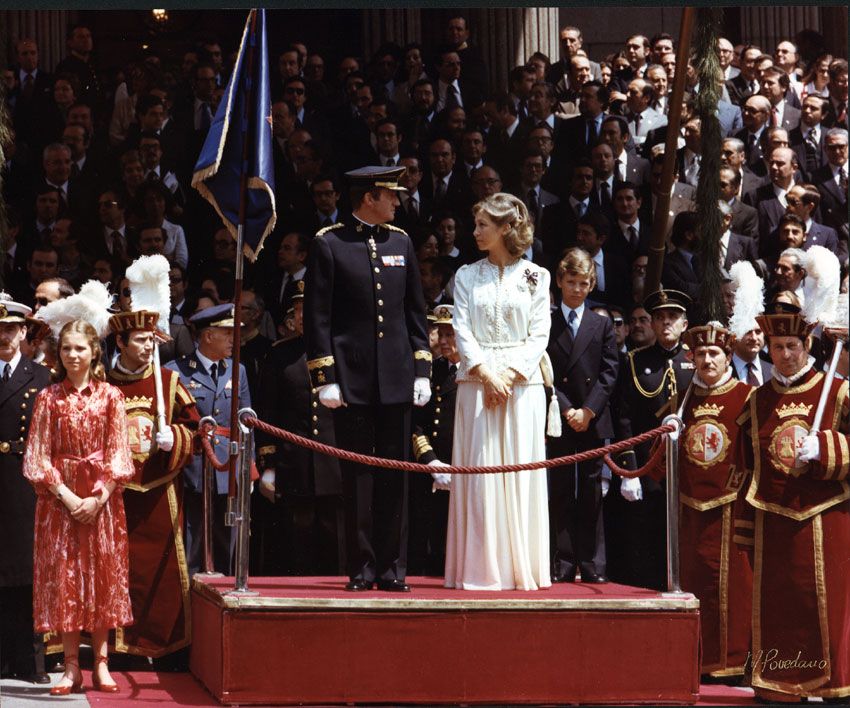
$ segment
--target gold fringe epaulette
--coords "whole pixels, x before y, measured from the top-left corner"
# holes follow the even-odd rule
[[[316,237],[319,237],[330,231],[343,227],[345,225],[341,222],[338,222],[322,228],[316,233]]]
[[[405,230],[395,226],[391,224],[386,223],[381,225],[389,231],[393,231],[401,233],[405,235],[408,235],[406,231]]]

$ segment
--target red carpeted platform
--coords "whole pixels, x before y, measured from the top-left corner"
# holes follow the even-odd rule
[[[193,637],[191,671],[219,701],[229,704],[460,703],[533,703],[668,704],[696,702],[699,696],[699,604],[692,595],[666,596],[653,591],[618,585],[561,584],[540,592],[470,592],[443,589],[439,578],[408,578],[414,592],[402,595],[381,592],[345,593],[341,578],[254,578],[250,584],[257,596],[230,595],[233,579],[195,577],[193,583]]]

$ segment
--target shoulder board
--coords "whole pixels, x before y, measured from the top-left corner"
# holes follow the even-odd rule
[[[298,337],[284,337],[286,338],[281,338],[275,341],[271,345],[272,347],[276,347],[279,345],[294,342]]]
[[[393,231],[401,233],[405,235],[408,235],[406,231],[402,229],[391,224],[386,223],[381,225],[389,231]]]
[[[627,355],[628,357],[633,358],[636,354],[645,350],[651,347],[653,345],[646,345],[629,351],[628,350]]]
[[[337,223],[324,227],[316,233],[316,237],[322,236],[326,233],[344,226],[343,222],[337,222]]]

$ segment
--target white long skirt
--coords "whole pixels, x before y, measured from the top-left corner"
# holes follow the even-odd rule
[[[470,475],[453,475],[451,484],[445,578],[445,587],[472,590],[533,590],[551,586],[550,572],[547,477],[545,469],[514,473]],[[452,465],[495,465],[528,462],[545,459],[545,434],[546,404],[543,385],[516,386],[506,404],[493,409],[484,408],[483,386],[476,382],[458,381],[452,460]]]

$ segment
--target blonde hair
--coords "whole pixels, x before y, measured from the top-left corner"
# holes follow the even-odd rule
[[[503,238],[504,243],[509,253],[519,259],[533,243],[533,232],[532,225],[526,205],[518,198],[510,194],[500,192],[487,197],[473,206],[472,210],[474,218],[482,213],[486,214],[493,222],[500,226],[508,225],[510,228]]]
[[[102,352],[100,339],[94,327],[84,320],[75,320],[64,324],[58,336],[56,372],[54,376],[55,381],[62,382],[67,376],[67,372],[62,361],[61,354],[62,343],[67,334],[82,334],[86,339],[92,353],[92,359],[90,365],[90,378],[99,381],[106,381],[105,367],[102,362]]]
[[[590,256],[588,252],[579,247],[572,247],[565,251],[558,265],[557,272],[557,276],[558,280],[566,274],[570,274],[589,277],[591,285],[591,290],[596,286],[597,280],[596,264]]]

